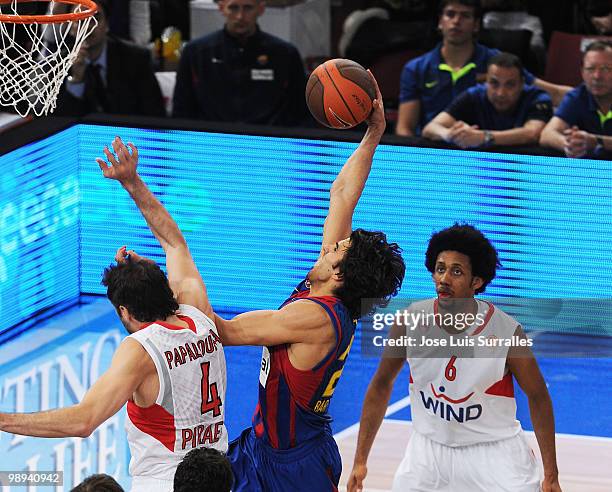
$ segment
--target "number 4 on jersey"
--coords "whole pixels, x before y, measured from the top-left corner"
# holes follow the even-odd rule
[[[209,383],[209,376],[210,362],[205,362],[201,364],[202,375],[201,386],[201,413],[203,414],[212,411],[215,418],[221,415],[221,409],[222,403],[218,394],[217,383]]]

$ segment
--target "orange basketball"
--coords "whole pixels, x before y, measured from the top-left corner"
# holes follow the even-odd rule
[[[372,102],[376,95],[375,87],[370,75],[359,63],[346,59],[332,59],[318,66],[312,73],[307,83],[306,90],[306,102],[314,118],[325,126],[338,129],[349,129],[361,123],[370,115],[372,108]]]

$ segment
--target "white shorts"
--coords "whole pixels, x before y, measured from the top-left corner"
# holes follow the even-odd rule
[[[542,478],[539,465],[522,432],[515,437],[498,441],[458,447],[449,447],[433,441],[417,432],[413,432],[403,460],[396,471],[392,492],[430,492],[434,491],[455,492],[539,492]]]
[[[150,477],[136,476],[132,478],[132,485],[130,491],[133,492],[173,492],[174,485],[172,480],[163,480]]]

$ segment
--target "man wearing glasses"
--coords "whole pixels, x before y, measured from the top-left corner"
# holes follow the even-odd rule
[[[596,157],[609,156],[612,151],[612,42],[608,40],[602,40],[594,42],[587,46],[582,62],[582,73],[583,83],[566,95],[554,116],[543,130],[540,140],[541,145],[564,151],[567,157]]]

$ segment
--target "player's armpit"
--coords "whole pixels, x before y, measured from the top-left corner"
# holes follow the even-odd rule
[[[242,345],[271,346],[288,343],[321,342],[325,342],[327,337],[332,341],[336,335],[330,328],[330,319],[322,307],[308,300],[299,300],[291,303],[279,310],[264,310],[247,312],[237,316],[231,320],[225,320],[215,314],[215,322],[224,345]]]
[[[90,434],[103,422],[112,416],[123,407],[138,389],[147,377],[156,372],[155,366],[151,358],[137,341],[127,338],[120,345],[113,357],[110,367],[93,385],[88,391],[81,402],[77,407],[89,417],[86,429],[86,435]]]
[[[167,251],[166,258],[166,264],[169,283],[176,299],[179,304],[188,304],[197,308],[212,319],[213,311],[209,301],[205,284],[195,264],[187,247],[183,249],[174,249]]]

